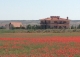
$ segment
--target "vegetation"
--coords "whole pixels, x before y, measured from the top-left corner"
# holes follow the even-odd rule
[[[26,29],[25,27],[15,28],[13,26],[12,30],[8,30],[3,27],[0,27],[0,33],[65,33],[70,32],[68,33],[75,32],[80,32],[80,25],[76,26],[78,27],[72,25],[70,29],[43,29],[39,26],[41,25],[30,25],[30,24],[26,26]]]
[[[0,29],[5,29],[5,27],[3,26],[1,26]]]
[[[72,24],[71,29],[80,29],[80,24],[77,26],[73,26]]]
[[[71,28],[72,29],[76,28],[72,25]]]
[[[78,29],[80,29],[80,23],[77,28]]]
[[[65,37],[63,36],[67,37],[71,36],[69,37],[73,36],[77,36],[75,37],[80,36],[80,33],[75,32],[73,33],[0,33],[0,38],[6,38],[4,37],[9,38],[40,38],[44,37],[45,39],[45,37],[58,36],[59,37],[60,36]]]
[[[1,32],[0,37],[0,56],[3,57],[80,57],[80,33],[78,33],[78,31],[80,32],[80,29],[74,30],[76,29],[19,29],[9,30],[1,29],[0,32]]]
[[[80,29],[14,29],[12,30],[0,29],[0,33],[67,33],[76,32],[80,32]]]
[[[33,29],[33,30],[37,29],[41,29],[42,28],[38,25],[33,25],[32,27],[29,23],[29,25],[27,25],[26,29]]]
[[[71,38],[71,34],[69,37],[66,37],[67,33],[66,34],[62,33],[64,34],[60,33],[57,33],[55,37],[52,37],[56,34],[49,34],[45,33],[45,34],[40,33],[42,34],[35,33],[37,34],[32,33],[34,34],[24,34],[26,35],[22,34],[24,35],[17,33],[19,34],[5,34],[3,35],[2,33],[3,37],[0,36],[0,57],[80,57],[80,35],[79,37],[78,35],[76,39],[76,36],[73,36]],[[66,36],[62,37],[59,36],[61,34]],[[77,35],[77,33],[75,34]]]

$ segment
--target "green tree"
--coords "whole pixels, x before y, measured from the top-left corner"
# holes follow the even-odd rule
[[[36,25],[33,25],[32,28],[33,29],[35,30],[36,29]]]
[[[28,29],[32,29],[32,27],[29,23],[29,26],[28,24],[26,28]]]
[[[41,29],[41,26],[40,25],[36,25],[36,29]]]
[[[29,26],[28,24],[26,28],[29,29],[35,29],[33,30],[37,29],[41,29],[41,26],[39,25],[35,25],[31,26],[29,23]]]
[[[75,28],[72,24],[71,29],[75,29]]]
[[[80,29],[80,23],[77,28],[78,29]]]
[[[5,27],[3,26],[1,26],[0,29],[5,29]]]

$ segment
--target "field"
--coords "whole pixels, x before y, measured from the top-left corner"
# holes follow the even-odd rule
[[[80,57],[80,33],[76,32],[72,33],[0,33],[0,57]]]

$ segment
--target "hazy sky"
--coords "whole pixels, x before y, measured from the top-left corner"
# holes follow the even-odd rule
[[[72,20],[76,20],[74,19],[80,20],[80,0],[0,0],[0,20],[38,20],[42,18],[45,18],[51,16],[60,16],[64,18],[68,17],[67,16]]]

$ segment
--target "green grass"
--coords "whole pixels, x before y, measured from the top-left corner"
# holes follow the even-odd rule
[[[74,32],[72,33],[2,33],[0,34],[0,38],[6,38],[4,37],[9,38],[35,38],[36,36],[36,38],[40,37],[44,37],[57,36],[67,36],[65,37],[72,36],[80,36],[80,33],[78,32]]]

